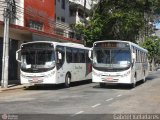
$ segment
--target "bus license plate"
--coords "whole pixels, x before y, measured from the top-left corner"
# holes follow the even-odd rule
[[[108,81],[112,81],[114,79],[111,77],[107,77],[106,80]]]
[[[38,83],[39,80],[38,77],[34,77],[32,80],[32,83]]]

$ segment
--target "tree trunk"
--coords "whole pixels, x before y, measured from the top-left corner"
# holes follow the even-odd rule
[[[155,61],[153,57],[151,64],[152,68],[151,70],[154,71],[155,69]]]

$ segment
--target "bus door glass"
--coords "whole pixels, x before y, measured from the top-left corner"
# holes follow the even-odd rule
[[[66,73],[65,68],[65,63],[64,65],[65,61],[65,50],[63,46],[59,46],[59,44],[56,48],[56,52],[57,62],[56,61],[57,73],[58,73],[57,76],[57,80],[59,80],[59,82],[64,82],[65,78],[65,71]]]

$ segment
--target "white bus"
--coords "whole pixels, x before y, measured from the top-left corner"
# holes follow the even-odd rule
[[[35,42],[30,42],[21,44],[21,46],[19,50],[17,50],[16,54],[16,58],[19,63],[20,61],[20,80],[22,85],[27,86],[41,84],[56,84],[65,83],[65,87],[69,87],[71,82],[84,80],[91,79],[91,69],[92,69],[90,60],[88,56],[89,48],[82,46],[84,45],[73,43],[62,43],[46,41],[37,41]]]
[[[138,45],[131,42],[118,40],[106,40],[104,41],[98,41],[94,43],[93,42],[93,47],[91,51],[89,53],[89,57],[91,58],[92,62],[92,67],[93,65],[92,72],[92,81],[100,83],[100,86],[103,87],[107,84],[129,84],[133,87],[135,87],[137,81],[143,80],[144,83],[146,79],[146,77],[148,74],[149,67],[147,56],[148,51],[139,46]]]

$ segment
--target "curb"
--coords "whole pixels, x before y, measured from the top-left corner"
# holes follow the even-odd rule
[[[16,85],[18,86],[13,86],[6,88],[0,88],[0,92],[12,90],[21,89],[25,86],[21,85]]]

